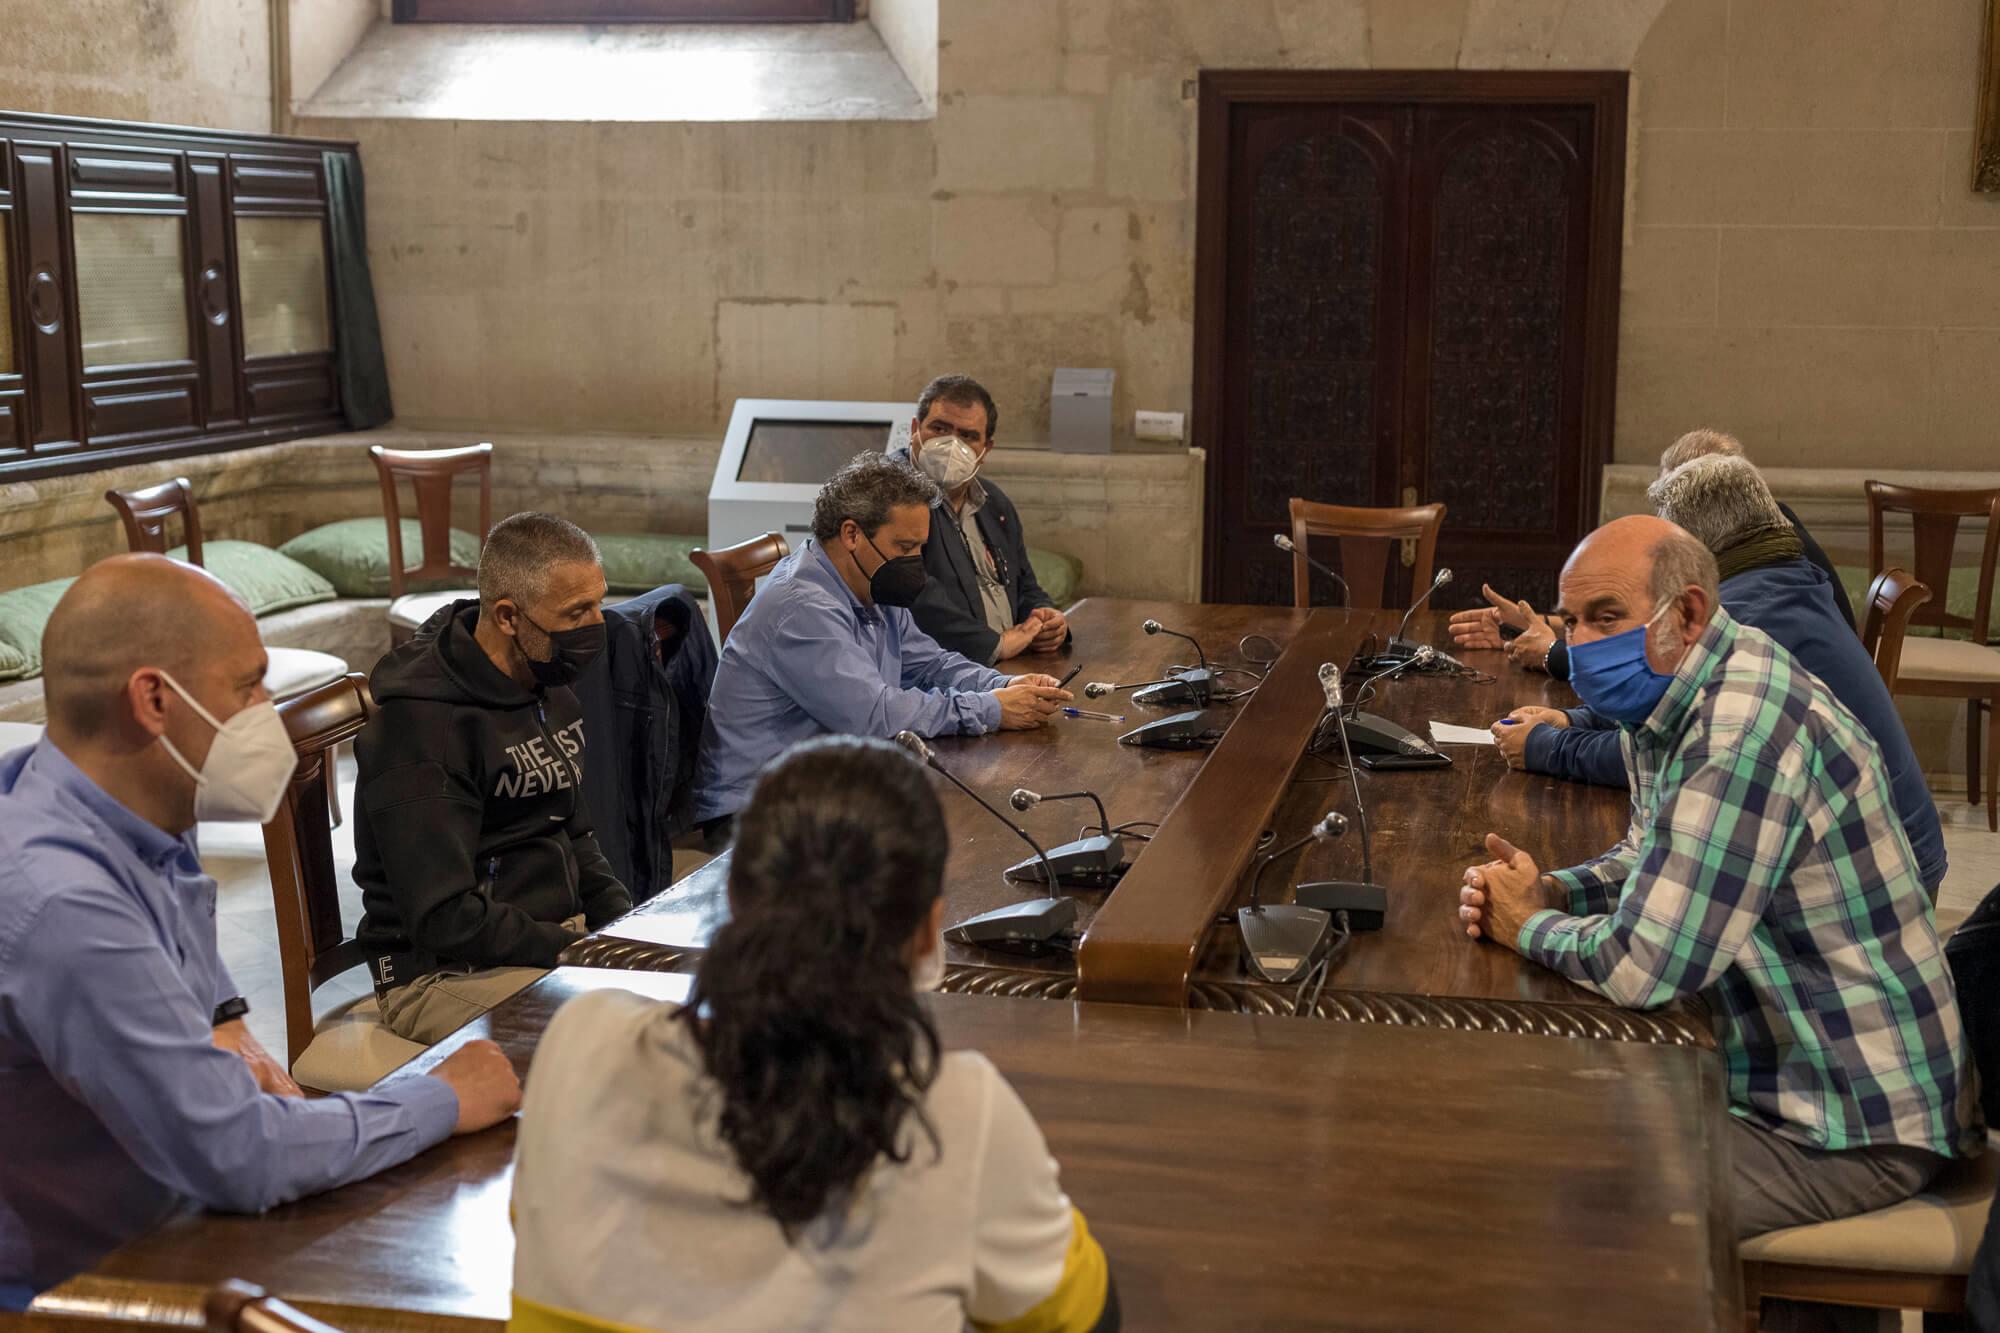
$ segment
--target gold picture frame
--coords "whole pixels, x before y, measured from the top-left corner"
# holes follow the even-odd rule
[[[1979,106],[1974,131],[1972,190],[1982,192],[2000,192],[2000,0],[1988,0],[1982,45]]]

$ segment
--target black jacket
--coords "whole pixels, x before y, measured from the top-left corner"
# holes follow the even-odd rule
[[[987,624],[973,556],[947,499],[932,507],[930,534],[922,553],[927,575],[925,589],[911,610],[918,626],[945,647],[981,664],[992,664],[1000,636]],[[1039,583],[1029,561],[1021,521],[1012,501],[991,481],[981,481],[987,498],[974,521],[995,559],[996,571],[1010,598],[1015,625],[1021,622],[1033,609],[1055,605]]]
[[[581,911],[594,929],[629,909],[630,898],[598,849],[581,789],[585,726],[575,694],[567,688],[531,692],[494,667],[474,637],[479,604],[467,599],[438,612],[405,644],[379,661],[369,680],[378,711],[354,743],[359,770],[355,801],[356,880],[363,892],[364,915],[356,936],[372,956],[414,951],[436,964],[553,966],[560,951],[577,936],[560,923]],[[428,968],[418,962],[400,967],[397,980],[410,980]]]
[[[671,884],[671,840],[691,827],[696,766],[718,654],[700,606],[681,585],[669,585],[605,609],[607,649],[575,685],[587,735],[595,738],[592,761],[584,771],[583,790],[601,849],[612,870],[638,903],[650,898]]]

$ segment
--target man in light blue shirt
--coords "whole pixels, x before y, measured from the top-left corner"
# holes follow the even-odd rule
[[[14,1309],[153,1226],[186,1201],[233,1211],[257,1211],[391,1167],[450,1135],[496,1124],[519,1104],[519,1084],[498,1048],[478,1042],[434,1071],[377,1090],[310,1101],[260,1090],[254,1043],[240,1056],[217,1037],[218,1004],[236,993],[216,952],[216,883],[201,871],[192,832],[198,818],[258,819],[276,805],[291,774],[290,744],[261,684],[267,663],[253,619],[225,587],[200,570],[159,556],[120,556],[87,570],[59,602],[43,638],[49,729],[37,745],[0,756],[0,1145],[0,1309]],[[280,1070],[268,1072],[264,1084],[292,1088]]]
[[[828,733],[888,738],[906,729],[924,737],[1039,727],[1072,697],[1050,675],[1007,676],[945,649],[916,626],[908,609],[924,588],[922,554],[938,489],[906,460],[864,453],[840,469],[823,487],[816,501],[812,537],[773,571],[725,642],[710,698],[697,783],[696,820],[704,825],[736,814],[764,764],[800,740]]]

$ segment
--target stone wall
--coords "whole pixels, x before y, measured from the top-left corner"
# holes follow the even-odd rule
[[[1215,67],[1629,68],[1635,74],[1616,458],[1640,461],[1697,420],[1731,425],[1771,462],[1864,462],[1884,444],[1914,441],[1937,467],[1969,467],[1990,443],[1979,379],[2000,348],[2000,204],[1967,190],[1981,0],[1901,5],[1783,0],[1235,0],[943,0],[935,123],[530,125],[402,120],[307,122],[308,130],[360,137],[371,176],[372,238],[400,407],[413,419],[698,432],[716,429],[739,392],[900,397],[940,367],[970,369],[992,383],[1015,432],[1044,434],[1049,370],[1060,364],[1115,366],[1120,429],[1136,407],[1190,407],[1196,109],[1191,80]]]
[[[1766,466],[1991,469],[2000,457],[1991,388],[2000,358],[2000,197],[1969,190],[1983,0],[1829,3],[1822,0],[1673,0],[1639,49],[1618,390],[1618,461],[1647,464],[1679,432],[1701,423],[1735,431]]]
[[[10,110],[159,122],[259,132],[272,128],[268,0],[0,0],[0,105]]]

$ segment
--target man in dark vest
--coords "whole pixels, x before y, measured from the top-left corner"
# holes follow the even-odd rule
[[[944,647],[986,666],[1029,653],[1054,653],[1070,640],[1066,619],[1041,586],[1030,563],[1019,514],[1002,489],[978,474],[994,443],[998,412],[988,391],[967,375],[944,375],[932,381],[921,394],[907,440],[890,450],[892,456],[908,456],[944,493],[933,509],[929,540],[922,553],[927,574],[925,590],[911,610],[918,626]]]

